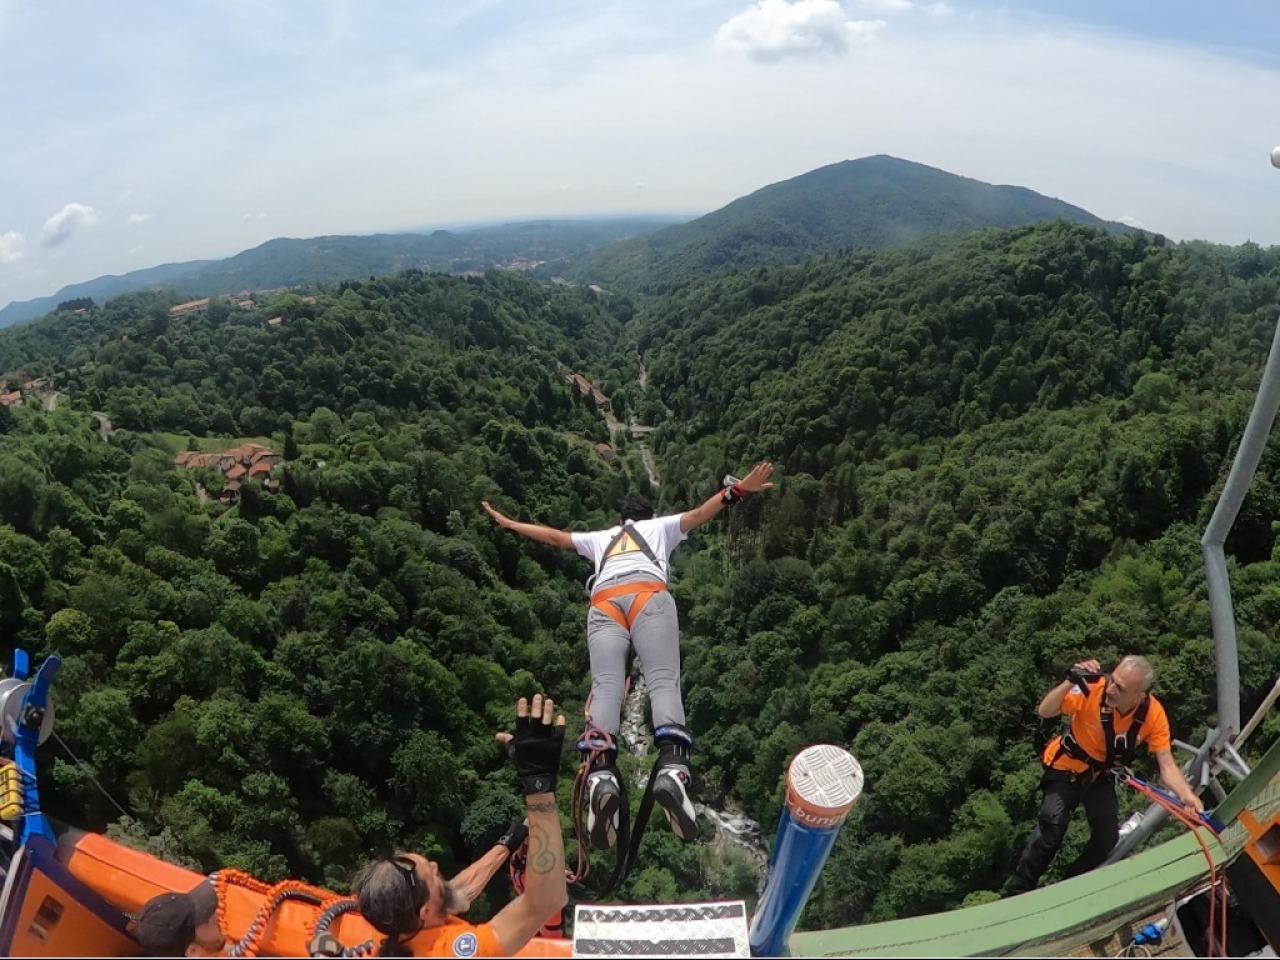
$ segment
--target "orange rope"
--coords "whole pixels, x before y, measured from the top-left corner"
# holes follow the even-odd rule
[[[299,899],[315,904],[319,913],[346,897],[298,880],[288,879],[270,885],[242,871],[229,868],[217,872],[212,879],[217,899],[217,915],[220,929],[225,938],[231,936],[227,918],[227,896],[230,886],[237,886],[264,897],[264,901],[237,944],[227,951],[231,957],[257,957],[260,950],[269,919],[286,900]]]

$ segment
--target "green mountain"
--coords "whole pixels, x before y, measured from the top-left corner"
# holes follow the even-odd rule
[[[59,303],[84,297],[99,301],[131,291],[167,287],[195,297],[286,287],[313,287],[352,278],[388,274],[411,268],[457,273],[505,266],[526,269],[543,260],[580,254],[596,246],[611,243],[671,224],[677,218],[652,216],[594,220],[545,220],[485,227],[456,232],[438,230],[428,234],[380,234],[369,236],[328,236],[306,239],[278,238],[224,260],[207,260],[170,264],[68,286],[52,296],[10,304],[0,311],[0,327],[23,322],[53,311]]]
[[[1121,224],[1108,223],[1082,209],[1018,186],[996,186],[891,156],[879,155],[833,164],[759,190],[701,218],[591,252],[545,268],[567,278],[648,293],[659,293],[679,287],[709,272],[754,265],[795,263],[844,249],[895,247],[930,234],[967,231],[988,227],[1009,227],[1060,218],[1117,232],[1130,230]]]

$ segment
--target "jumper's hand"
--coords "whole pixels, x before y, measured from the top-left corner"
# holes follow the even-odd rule
[[[505,528],[511,523],[511,520],[502,513],[491,506],[489,502],[485,501],[481,501],[483,508],[498,525]]]
[[[752,469],[737,485],[742,493],[749,494],[772,489],[773,483],[767,482],[774,469],[772,462],[764,461],[755,465]]]

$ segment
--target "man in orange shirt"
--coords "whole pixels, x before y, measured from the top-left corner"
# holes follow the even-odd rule
[[[1139,655],[1125,656],[1109,675],[1101,675],[1099,662],[1093,658],[1076,664],[1062,683],[1046,693],[1037,710],[1045,720],[1062,714],[1071,718],[1070,730],[1048,742],[1041,759],[1046,769],[1041,781],[1044,796],[1031,839],[1004,891],[1005,897],[1033,890],[1061,846],[1074,808],[1083,803],[1090,828],[1090,837],[1086,847],[1064,876],[1077,876],[1102,864],[1119,837],[1119,817],[1113,769],[1130,763],[1140,742],[1155,756],[1162,782],[1194,813],[1203,812],[1203,805],[1172,758],[1172,739],[1168,717],[1160,701],[1147,692],[1154,674],[1150,663]]]
[[[525,890],[486,923],[471,925],[456,916],[470,898],[441,877],[438,865],[417,853],[402,853],[374,860],[358,873],[352,884],[363,917],[386,936],[379,948],[377,956],[428,956],[493,957],[510,956],[519,950],[568,903],[563,842],[555,795],[555,785],[564,739],[565,716],[554,717],[554,701],[537,693],[530,702],[522,697],[517,704],[516,735],[498,734],[512,756],[526,804],[529,846]]]

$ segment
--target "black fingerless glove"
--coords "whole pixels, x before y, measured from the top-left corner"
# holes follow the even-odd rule
[[[564,726],[543,723],[541,717],[517,717],[515,736],[508,746],[508,752],[515,764],[520,785],[525,796],[554,792],[556,777],[559,769],[564,738]]]
[[[523,817],[515,818],[505,832],[496,840],[494,845],[500,845],[506,847],[509,853],[513,854],[517,852],[528,837],[528,827]]]

